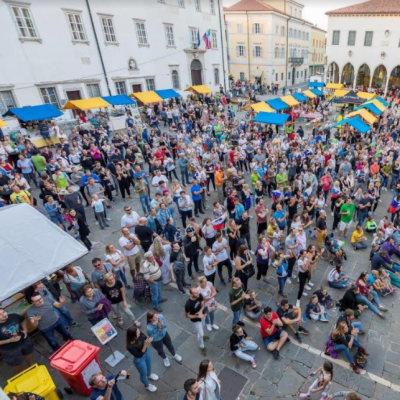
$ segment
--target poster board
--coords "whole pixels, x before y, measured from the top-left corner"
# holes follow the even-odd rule
[[[109,318],[105,318],[99,322],[95,325],[91,327],[92,332],[93,332],[96,337],[100,342],[103,345],[107,344],[110,340],[117,336],[117,331],[115,328],[108,319]]]

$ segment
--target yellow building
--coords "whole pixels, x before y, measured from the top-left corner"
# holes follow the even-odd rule
[[[302,18],[304,5],[292,0],[242,0],[228,8],[224,8],[227,36],[229,72],[237,79],[260,80],[266,86],[276,82],[281,88],[308,81],[309,76],[309,65],[310,43],[312,28],[312,24]]]
[[[319,75],[323,76],[324,74],[325,59],[326,49],[326,31],[323,30],[313,25],[311,28],[310,53],[309,63],[310,67],[310,76],[314,76]]]

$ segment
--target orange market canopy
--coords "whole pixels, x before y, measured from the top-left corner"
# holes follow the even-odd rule
[[[317,97],[314,93],[309,90],[306,90],[302,92],[302,94],[311,99],[313,99]]]
[[[336,98],[345,96],[348,92],[349,94],[349,90],[341,89],[337,89],[339,90],[336,90],[333,96]]]
[[[287,96],[282,96],[281,99],[283,101],[291,107],[298,105],[300,103],[291,95],[285,95]]]
[[[376,97],[376,94],[374,93],[370,93],[366,92],[358,91],[357,94],[359,97],[367,100],[371,100],[372,98]]]
[[[247,110],[247,108],[251,108],[256,112],[275,112],[275,110],[270,107],[267,103],[263,102],[259,102],[259,103],[252,104],[245,107]]]
[[[343,84],[339,83],[328,83],[326,86],[326,88],[331,89],[341,89],[345,86]]]
[[[384,106],[384,104],[382,104],[379,100],[373,99],[372,100],[365,102],[364,105],[367,104],[372,104],[378,108],[379,110],[383,112],[387,107]]]
[[[163,100],[156,92],[152,91],[149,91],[145,92],[141,92],[133,93],[128,97],[133,97],[140,101],[144,104],[157,103],[162,102]]]
[[[0,128],[7,126],[5,122],[1,119],[0,120]]]
[[[212,90],[208,87],[205,85],[199,85],[195,86],[192,86],[186,89],[185,91],[189,91],[198,93],[199,94],[207,94],[212,93]]]
[[[68,102],[68,103],[64,105],[63,110],[70,109],[78,109],[83,111],[91,109],[106,108],[111,106],[111,104],[107,102],[103,99],[100,97],[97,97],[93,98],[77,100],[72,100]]]
[[[346,118],[350,118],[354,117],[358,115],[370,125],[371,125],[376,121],[376,117],[374,115],[364,108],[362,108],[362,109],[354,111],[355,112],[349,113],[346,117]]]

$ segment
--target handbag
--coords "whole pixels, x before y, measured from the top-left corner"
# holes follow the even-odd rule
[[[246,276],[248,279],[252,277],[255,273],[255,268],[253,264],[251,264],[239,271],[243,274],[246,275]],[[240,258],[244,263],[248,262],[242,258],[240,256]]]

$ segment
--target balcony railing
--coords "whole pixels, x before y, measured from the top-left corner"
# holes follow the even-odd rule
[[[289,63],[298,65],[302,65],[304,61],[304,57],[290,57],[289,59]]]

